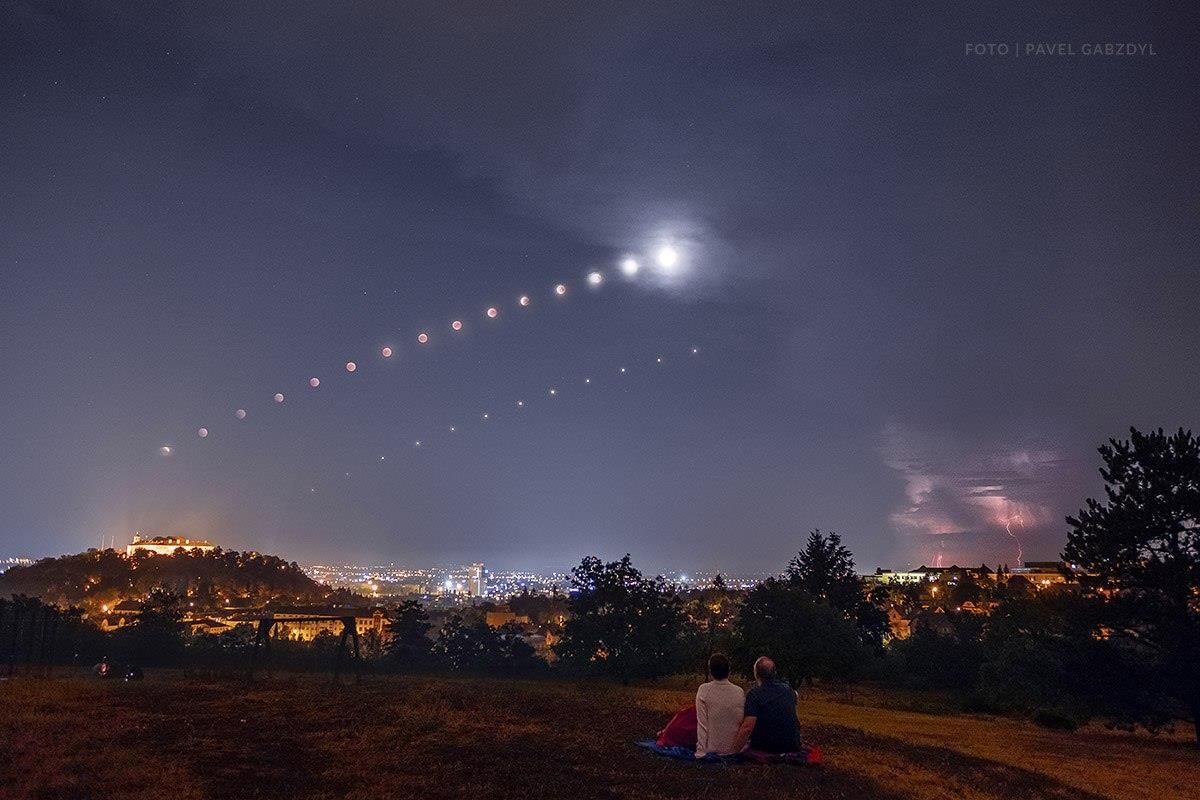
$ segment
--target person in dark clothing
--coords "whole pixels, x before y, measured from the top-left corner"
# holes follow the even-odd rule
[[[796,712],[797,694],[791,687],[777,679],[776,665],[770,658],[763,656],[754,663],[754,673],[757,683],[746,695],[743,719],[736,742],[735,753],[749,744],[749,749],[765,753],[792,753],[798,751],[801,745]]]

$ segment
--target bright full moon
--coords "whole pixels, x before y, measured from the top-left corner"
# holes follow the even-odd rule
[[[678,260],[678,253],[672,246],[663,246],[656,252],[656,261],[661,268],[668,269],[674,267]]]

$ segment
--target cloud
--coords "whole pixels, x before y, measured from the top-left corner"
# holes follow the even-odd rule
[[[1053,526],[1061,515],[1056,512],[1051,490],[1062,460],[1054,450],[1002,443],[970,447],[950,436],[933,434],[890,423],[883,429],[881,453],[887,466],[902,475],[906,503],[893,511],[889,518],[899,536],[909,538],[907,550],[917,560],[948,562],[985,559],[1014,565],[1025,557],[1044,557],[1046,546],[1055,534]]]

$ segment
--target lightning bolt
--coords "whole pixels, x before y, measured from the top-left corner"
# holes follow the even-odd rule
[[[1005,520],[1005,529],[1007,534],[1016,544],[1016,553],[1017,555],[1016,562],[1019,567],[1023,564],[1023,551],[1021,541],[1013,532],[1011,528],[1012,522],[1016,522],[1024,529],[1023,519],[1019,513],[1011,516]]]

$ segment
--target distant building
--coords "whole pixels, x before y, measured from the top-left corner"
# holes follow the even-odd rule
[[[350,608],[342,607],[328,608],[290,607],[277,610],[271,616],[277,622],[274,633],[293,640],[310,641],[324,631],[339,637],[343,628],[340,617],[354,617],[356,632],[361,636],[374,629],[381,637],[385,637],[387,619],[382,608]],[[314,620],[313,616],[324,618]]]
[[[499,628],[509,623],[516,623],[522,625],[527,625],[531,622],[527,615],[520,615],[507,608],[497,608],[499,609],[485,612],[485,618],[486,624],[490,627],[495,628]]]
[[[1040,589],[1053,585],[1071,583],[1075,582],[1075,571],[1063,562],[1041,562],[1029,561],[1024,563],[1022,567],[1014,567],[1009,570],[1009,577],[1022,577],[1029,581],[1034,587]]]
[[[927,580],[926,573],[918,571],[895,571],[888,569],[877,568],[876,573],[862,576],[865,583],[871,586],[885,586],[915,584],[919,584]]]
[[[127,599],[119,602],[110,609],[106,607],[103,609],[108,613],[119,616],[131,617],[140,614],[142,608],[142,604],[139,600]]]
[[[134,534],[132,542],[126,547],[126,555],[131,557],[140,552],[164,555],[171,555],[178,549],[190,550],[197,549],[203,552],[212,551],[216,546],[209,541],[201,539],[194,540],[182,537],[160,536],[145,538],[138,532]]]
[[[21,566],[28,566],[34,563],[32,559],[26,558],[7,558],[3,559],[0,559],[0,574],[12,567]]]
[[[468,570],[468,592],[471,596],[478,597],[483,597],[486,593],[486,575],[483,563],[477,562],[469,565]]]
[[[887,612],[887,616],[890,632],[893,638],[902,640],[907,638],[911,635],[910,618],[904,614],[901,610],[892,605]]]
[[[193,635],[218,635],[226,631],[231,630],[233,626],[226,623],[215,620],[209,617],[191,617],[185,618],[184,623]]]

